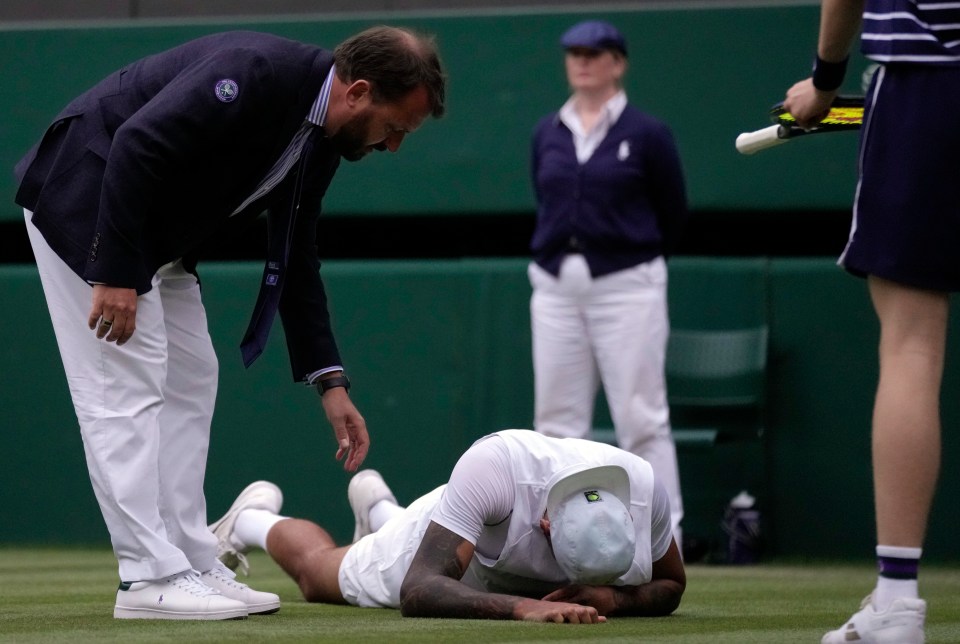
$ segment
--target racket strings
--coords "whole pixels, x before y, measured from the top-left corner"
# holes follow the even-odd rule
[[[863,122],[863,107],[834,107],[820,123],[822,125],[839,125],[860,126]],[[785,124],[793,125],[796,121],[794,117],[788,113],[783,113],[778,115],[779,121]]]
[[[821,126],[825,125],[856,128],[862,126],[865,102],[864,97],[855,95],[840,95],[834,98],[831,108],[825,118],[820,122]],[[770,108],[770,117],[772,122],[788,126],[796,126],[796,120],[791,114],[784,109],[784,101],[780,101]]]

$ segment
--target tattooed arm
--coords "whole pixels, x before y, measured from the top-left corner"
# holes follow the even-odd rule
[[[460,581],[473,556],[474,546],[468,541],[436,523],[431,522],[401,586],[400,593],[401,614],[410,617],[442,617],[476,619],[509,619],[544,622],[595,623],[606,621],[598,613],[596,608],[573,603],[539,600],[503,594],[488,593],[474,590]]]
[[[652,577],[651,581],[645,584],[634,586],[596,586],[572,585],[557,590],[544,597],[545,601],[569,602],[592,606],[603,616],[615,615],[632,616],[661,616],[670,614],[677,608],[685,588],[685,572],[677,544],[673,542],[665,555],[653,564]]]

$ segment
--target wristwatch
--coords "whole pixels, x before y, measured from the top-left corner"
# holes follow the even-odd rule
[[[349,380],[345,374],[337,377],[327,378],[321,378],[316,381],[316,386],[321,396],[331,389],[338,387],[343,387],[348,393],[351,385]]]

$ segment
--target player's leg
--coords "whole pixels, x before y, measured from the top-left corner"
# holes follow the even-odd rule
[[[620,447],[642,457],[650,463],[669,495],[674,532],[681,545],[679,525],[684,515],[675,445],[671,431],[664,372],[669,326],[667,306],[667,271],[664,259],[658,258],[650,262],[595,280],[587,310],[588,334],[592,341],[609,407]]]
[[[870,293],[881,327],[879,352],[880,372],[873,416],[872,444],[878,548],[886,547],[916,549],[917,558],[924,539],[940,466],[941,432],[939,400],[944,362],[949,303],[947,294],[910,288],[871,276],[869,280]],[[880,556],[881,577],[874,603],[881,609],[898,595],[917,597],[915,563],[912,584],[883,576],[885,557]],[[890,561],[889,566],[905,565]]]
[[[277,521],[266,533],[265,549],[274,561],[296,582],[306,601],[339,604],[347,603],[341,592],[338,577],[341,564],[346,553],[352,546],[337,547],[329,532],[311,521],[291,518]]]
[[[216,523],[215,531],[234,553],[244,553],[255,547],[263,548],[279,566],[297,583],[305,599],[312,602],[347,604],[363,607],[399,608],[399,590],[410,563],[443,490],[443,485],[421,497],[375,531],[351,545],[338,547],[327,531],[311,521],[286,517],[279,514],[279,488],[261,480],[249,486],[224,518]],[[393,503],[386,499],[379,503]],[[277,490],[271,494],[270,486]]]
[[[876,586],[857,612],[839,629],[826,633],[823,644],[831,644],[857,640],[910,644],[923,642],[926,603],[918,597],[918,567],[940,465],[940,431],[939,397],[943,369],[949,298],[943,293],[914,289],[871,276],[868,281],[871,298],[881,326],[879,353],[880,372],[873,413],[872,450],[877,536],[878,576]]]
[[[338,548],[327,531],[310,521],[295,519],[280,514],[284,496],[279,487],[268,481],[256,481],[245,487],[224,515],[208,526],[218,540],[219,560],[231,570],[239,568],[245,573],[250,572],[246,553],[255,548],[265,550],[283,570],[295,580],[308,601],[344,603],[337,581],[337,571],[346,548]],[[257,593],[259,601],[265,600],[258,596],[270,593]]]
[[[581,301],[590,286],[591,278],[585,261],[581,255],[570,255],[563,263],[559,277],[554,277],[533,263],[529,265],[528,274],[533,290],[530,305],[535,398],[534,429],[543,434],[559,437],[587,437],[591,427],[595,398],[599,381],[595,362],[582,316]]]

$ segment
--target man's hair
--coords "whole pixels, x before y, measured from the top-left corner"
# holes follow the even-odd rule
[[[399,101],[421,85],[427,90],[432,117],[439,118],[445,113],[445,88],[446,78],[434,38],[408,29],[388,26],[377,26],[365,30],[351,37],[336,47],[334,54],[337,76],[347,84],[359,80],[368,80],[372,86],[372,98],[378,103]]]

